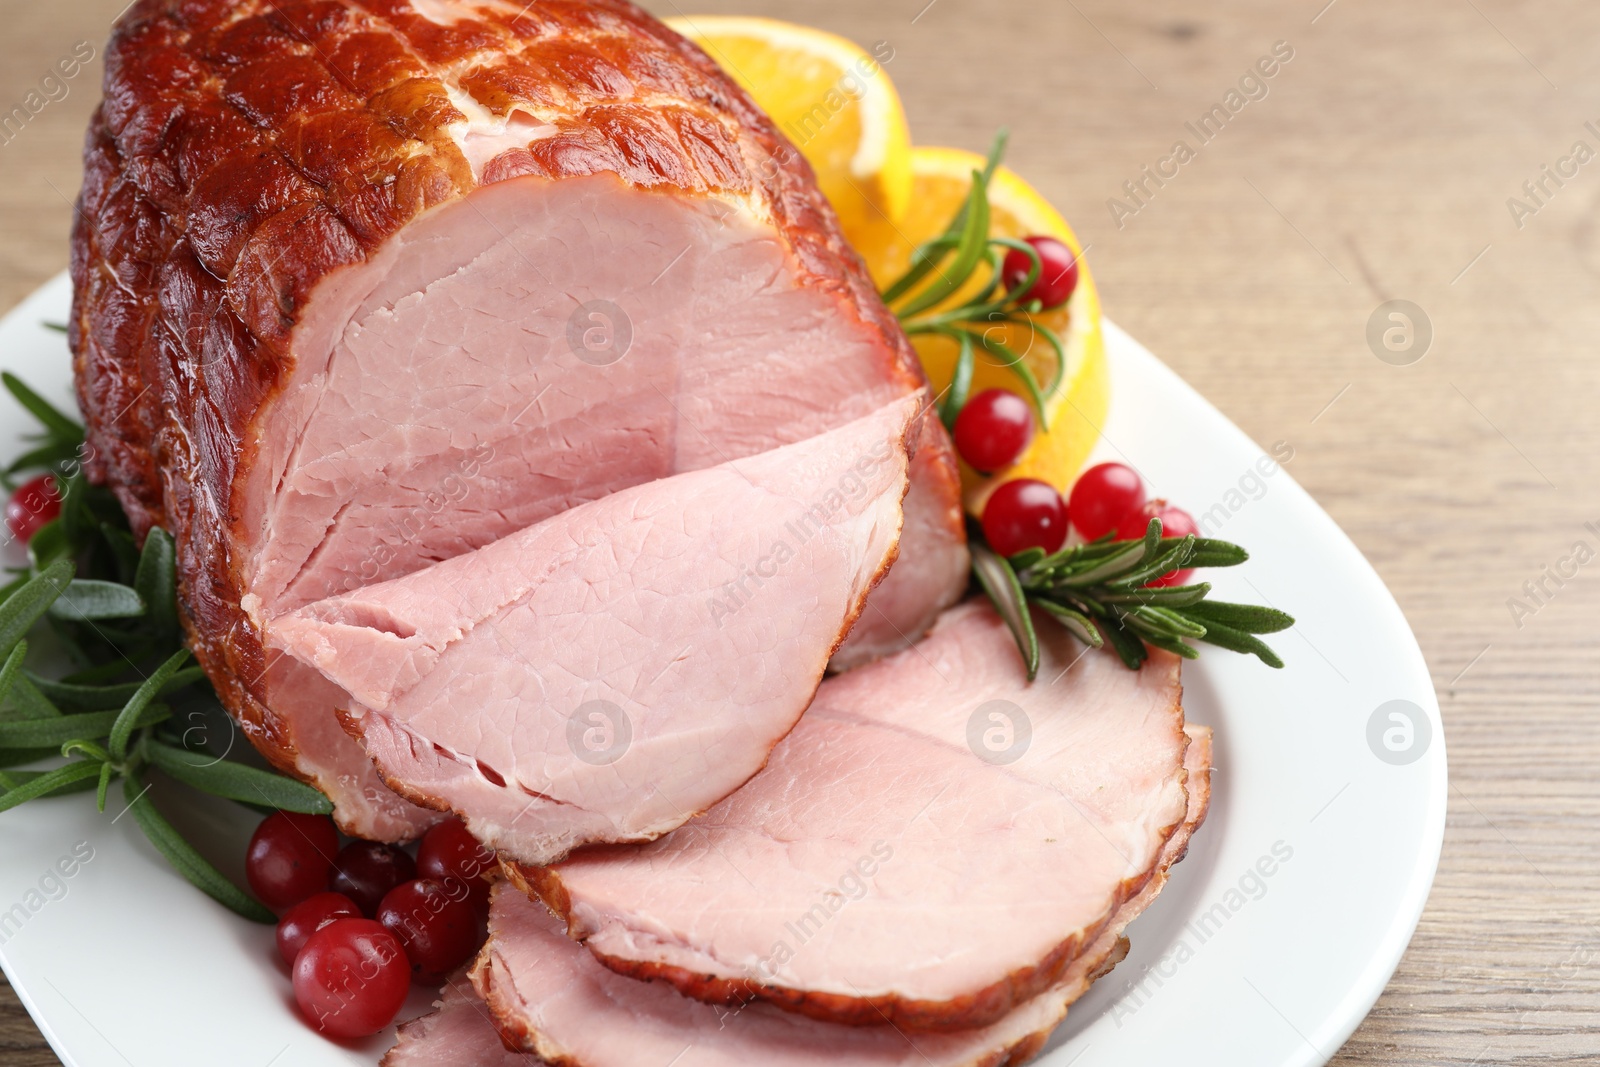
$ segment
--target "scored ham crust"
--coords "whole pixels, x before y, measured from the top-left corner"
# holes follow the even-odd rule
[[[807,165],[751,100],[698,49],[625,0],[417,0],[138,0],[119,22],[106,52],[105,100],[90,124],[71,261],[75,292],[70,328],[79,401],[88,427],[90,478],[113,489],[140,536],[160,524],[177,537],[181,598],[191,645],[228,708],[269,760],[329,792],[345,830],[387,840],[415,836],[433,817],[393,797],[329,713],[334,693],[267,656],[261,630],[272,614],[482,547],[586,498],[797,441],[925,388],[917,359],[844,238]],[[617,366],[660,393],[644,357],[677,350],[650,332],[666,312],[704,294],[710,319],[747,308],[743,330],[702,328],[686,353],[729,334],[752,353],[743,365],[731,350],[662,378],[686,383],[642,414],[612,378],[584,387],[587,407],[561,409],[576,387],[529,377],[526,398],[508,376],[440,359],[470,341],[471,317],[524,316],[505,338],[548,338],[585,308],[552,304],[540,322],[541,300],[587,270],[591,296],[647,293],[657,272],[666,279],[635,317],[635,358]],[[870,600],[852,640],[873,653],[912,641],[964,587],[966,562],[955,464],[944,428],[927,418],[912,480],[903,553],[921,572],[887,580],[882,608]],[[413,469],[386,469],[397,441],[360,425],[363,413],[398,427],[418,400],[493,405],[502,386],[550,441],[525,445],[512,411],[474,412],[398,445],[422,450]],[[429,514],[441,476],[482,469],[468,515],[456,524]],[[408,388],[414,368],[365,364],[415,337],[418,365],[455,379]],[[638,418],[589,450],[562,448],[570,426],[605,425],[633,412]],[[362,559],[360,546],[396,514],[425,528]],[[635,245],[582,252],[632,212]],[[744,364],[792,408],[777,412],[747,401],[763,387],[737,379]],[[674,271],[673,248],[648,256],[653,238],[682,236],[697,251]],[[461,255],[456,288],[425,272],[435,259]],[[578,475],[555,470],[547,487],[515,472],[542,472],[566,454]],[[481,421],[501,434],[493,442],[463,440]],[[413,292],[430,299],[424,319],[407,321]],[[613,392],[623,395],[623,416],[603,409]]]
[[[534,903],[514,897],[510,886],[498,888],[491,920],[492,936],[471,973],[477,996],[453,979],[437,1011],[400,1028],[397,1045],[385,1056],[382,1067],[490,1067],[555,1064],[565,1067],[635,1067],[639,1064],[671,1063],[676,1067],[739,1067],[751,1063],[785,1067],[846,1063],[864,1067],[1016,1067],[1039,1053],[1071,1004],[1126,956],[1126,928],[1158,895],[1209,810],[1212,753],[1210,729],[1191,726],[1185,760],[1187,805],[1183,822],[1165,844],[1155,868],[1139,893],[1122,905],[1104,931],[1069,966],[1058,984],[983,1031],[948,1034],[921,1033],[886,1027],[846,1027],[785,1014],[765,1004],[735,1010],[684,1000],[658,984],[636,982],[605,970],[560,934],[560,926]]]

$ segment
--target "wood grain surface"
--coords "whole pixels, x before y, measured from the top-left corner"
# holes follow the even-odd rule
[[[1600,1063],[1600,858],[1591,838],[1600,815],[1600,563],[1555,581],[1545,576],[1600,517],[1600,355],[1600,162],[1563,164],[1578,140],[1599,151],[1600,47],[1600,6],[1589,0],[885,0],[817,0],[802,6],[770,0],[697,1],[696,9],[796,17],[868,43],[886,39],[917,141],[982,149],[1001,123],[1013,129],[1011,163],[1063,209],[1086,241],[1108,312],[1259,441],[1293,443],[1292,472],[1350,533],[1390,585],[1419,635],[1444,707],[1452,776],[1449,823],[1438,880],[1419,931],[1388,991],[1335,1063],[1398,1065]],[[0,306],[8,307],[63,267],[82,127],[98,93],[98,59],[0,152]],[[0,50],[0,110],[11,107],[81,40],[98,46],[124,0],[9,5]],[[1197,156],[1138,205],[1122,191],[1177,140],[1281,40],[1294,56]],[[1391,298],[1416,302],[1435,333],[1425,359],[1402,367],[1379,360],[1366,340],[1368,318]],[[0,987],[0,1065],[19,1067],[57,1063],[7,988]],[[1547,165],[1577,171],[1530,200],[1521,188]],[[1139,209],[1114,220],[1110,197]],[[1529,599],[1523,584],[1543,580],[1547,593]],[[656,0],[658,14],[681,14],[673,0]]]

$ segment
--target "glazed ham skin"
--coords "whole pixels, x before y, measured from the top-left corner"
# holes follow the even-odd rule
[[[267,640],[350,694],[339,706],[391,787],[420,804],[457,812],[482,843],[524,863],[546,864],[585,844],[652,840],[721,800],[754,775],[810,704],[828,662],[897,549],[909,467],[907,442],[919,432],[922,398],[909,397],[837,430],[750,458],[637,486],[577,507],[481,549],[397,579],[301,608],[267,624]]]
[[[1030,684],[1010,633],[987,603],[969,603],[945,614],[928,637],[912,650],[828,680],[795,731],[774,751],[767,767],[738,793],[670,836],[640,848],[583,854],[525,876],[603,963],[632,977],[665,979],[690,996],[730,1004],[755,996],[813,1017],[858,1025],[890,1020],[906,1028],[955,1030],[988,1025],[1050,987],[1150,876],[1165,843],[1184,819],[1185,739],[1177,658],[1157,652],[1140,672],[1129,671],[1111,651],[1087,652],[1061,627],[1042,625],[1040,681]]]
[[[481,1059],[480,1067],[508,1067],[520,1061],[505,1049],[505,1041],[526,1050],[526,1064],[560,1063],[564,1067],[636,1067],[640,1064],[671,1064],[675,1067],[817,1067],[842,1063],[857,1067],[1003,1067],[1024,1063],[1040,1050],[1071,1004],[1126,955],[1126,926],[1154,901],[1208,811],[1212,744],[1209,729],[1188,727],[1191,742],[1186,751],[1186,812],[1138,894],[1122,904],[1101,933],[1065,969],[1057,985],[1026,1002],[990,1027],[961,1033],[921,1033],[884,1026],[851,1027],[808,1019],[759,1003],[736,1009],[687,1000],[658,982],[635,982],[607,970],[561,933],[561,925],[507,884],[496,889],[491,912],[491,938],[473,969],[472,979],[489,1006],[464,995],[458,984],[446,992],[441,1011],[404,1027],[382,1067],[444,1067],[475,1062],[461,1057],[465,1048]]]
[[[394,797],[329,713],[331,693],[318,675],[267,655],[261,628],[278,614],[484,546],[574,505],[644,482],[801,441],[924,388],[917,360],[844,239],[806,164],[751,101],[698,50],[625,0],[542,0],[535,4],[425,0],[138,0],[118,23],[106,54],[105,100],[90,125],[73,247],[74,308],[70,326],[79,399],[89,428],[90,477],[113,488],[140,535],[157,523],[176,535],[189,640],[229,709],[273,762],[327,791],[346,830],[390,840],[414,835],[433,816]],[[913,479],[906,555],[924,574],[885,585],[886,608],[867,610],[855,640],[874,650],[910,641],[966,584],[956,466],[941,427],[930,420]]]

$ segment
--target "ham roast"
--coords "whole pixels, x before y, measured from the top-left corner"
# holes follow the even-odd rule
[[[181,599],[192,646],[226,705],[269,759],[329,793],[346,831],[389,840],[413,836],[435,816],[394,796],[332,714],[340,692],[297,660],[269,655],[263,633],[281,615],[487,546],[588,500],[815,437],[925,388],[915,356],[842,234],[805,161],[707,56],[625,0],[138,0],[118,23],[106,54],[105,98],[89,128],[73,246],[74,307],[70,327],[80,405],[89,427],[90,477],[115,491],[140,535],[160,524],[178,539]],[[855,662],[910,642],[965,588],[967,568],[954,460],[942,426],[925,419],[906,506],[905,560],[869,604],[840,662]]]
[[[815,1067],[842,1063],[857,1067],[1004,1067],[1025,1062],[1041,1048],[1074,1001],[1126,954],[1125,927],[1154,900],[1206,814],[1210,793],[1211,739],[1208,729],[1190,727],[1191,742],[1185,755],[1187,806],[1183,822],[1164,845],[1155,867],[1137,895],[1122,904],[1093,942],[1067,966],[1056,986],[1027,1001],[991,1026],[962,1033],[917,1033],[882,1025],[850,1027],[807,1019],[759,1003],[735,1010],[686,999],[659,982],[635,982],[605,969],[562,934],[560,924],[508,885],[497,887],[491,914],[491,938],[474,969],[473,979],[487,1003],[468,994],[457,981],[445,992],[439,1011],[401,1027],[397,1046],[385,1057],[382,1067],[505,1067],[559,1064],[563,1067],[636,1067],[640,1064],[671,1064],[675,1067]],[[508,1043],[528,1054],[506,1051]]]
[[[992,1024],[1053,985],[1147,882],[1167,841],[1185,819],[1185,747],[1178,658],[1155,650],[1142,671],[1129,671],[1111,650],[1086,651],[1064,628],[1040,624],[1040,680],[1030,685],[1010,631],[985,601],[946,612],[927,639],[908,651],[828,680],[795,731],[774,751],[765,771],[704,816],[646,847],[585,853],[523,875],[601,962],[633,977],[664,979],[692,997],[735,1005],[755,996],[815,1018],[860,1025],[888,1020],[909,1029],[959,1030]]]
[[[808,707],[834,650],[896,551],[908,478],[907,441],[922,414],[914,396],[841,428],[761,455],[647,483],[574,508],[493,544],[392,581],[303,607],[268,624],[268,642],[322,673],[351,697],[340,705],[389,785],[419,803],[458,812],[478,839],[509,858],[542,865],[584,844],[652,840],[718,802],[754,775]],[[717,591],[749,568],[758,573],[743,606],[729,606]]]

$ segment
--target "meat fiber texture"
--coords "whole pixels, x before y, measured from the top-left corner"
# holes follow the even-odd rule
[[[583,854],[525,876],[600,961],[624,974],[665,980],[691,996],[726,1004],[757,997],[816,1018],[861,1025],[887,1020],[908,1028],[957,1030],[992,1024],[1051,986],[1148,880],[1167,841],[1184,820],[1186,745],[1177,658],[1157,651],[1141,671],[1129,671],[1111,651],[1087,651],[1060,627],[1042,626],[1039,680],[1030,684],[1009,630],[985,601],[946,612],[928,638],[906,652],[826,681],[800,724],[747,786],[680,831],[642,848]]]
[[[399,1028],[397,1044],[382,1058],[381,1067],[545,1067],[543,1060],[529,1054],[508,1049],[502,1040],[487,1007],[464,976],[455,976],[446,984],[433,1012],[406,1023]]]
[[[458,813],[480,840],[509,858],[546,864],[585,844],[652,840],[726,797],[755,774],[810,704],[829,660],[897,549],[909,468],[907,440],[917,432],[921,401],[912,396],[837,430],[754,457],[647,483],[573,508],[494,544],[400,578],[299,609],[268,624],[268,640],[348,693],[341,711],[392,788],[421,804]],[[748,569],[758,575],[736,603],[721,590]]]
[[[1154,901],[1206,814],[1210,795],[1211,737],[1208,729],[1189,727],[1185,819],[1164,846],[1154,872],[1137,895],[1123,904],[1091,945],[1065,969],[1059,983],[988,1027],[963,1033],[919,1033],[885,1026],[848,1027],[787,1014],[766,1003],[731,1009],[686,999],[659,983],[635,982],[607,970],[561,934],[561,925],[506,884],[497,888],[491,915],[491,938],[474,969],[473,980],[489,1004],[467,995],[457,982],[446,992],[440,1011],[401,1028],[397,1045],[383,1061],[384,1067],[443,1067],[471,1063],[489,1067],[558,1063],[565,1067],[635,1067],[639,1064],[670,1063],[677,1067],[808,1067],[843,1064],[853,1067],[1007,1067],[1031,1059],[1066,1014],[1067,1007],[1126,955],[1126,926]],[[507,1043],[526,1052],[507,1052]]]
[[[73,241],[71,343],[93,479],[116,492],[140,536],[157,524],[175,534],[189,641],[228,708],[271,761],[329,793],[345,830],[386,840],[413,836],[436,816],[396,797],[330,713],[338,694],[319,674],[267,651],[263,632],[277,616],[489,545],[576,505],[661,478],[751,456],[831,430],[926,388],[916,357],[841,233],[803,158],[704,53],[625,0],[415,0],[137,0],[119,21],[106,51],[105,99],[90,123]],[[907,504],[906,577],[889,579],[844,654],[859,658],[912,641],[965,586],[966,562],[955,465],[943,427],[927,419]]]

